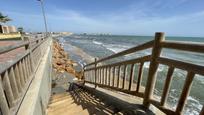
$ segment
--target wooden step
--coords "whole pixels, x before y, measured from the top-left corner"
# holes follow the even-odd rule
[[[60,106],[59,105],[71,102],[75,101],[71,98],[66,98],[66,99],[52,103],[47,106],[49,107],[56,106]]]
[[[54,99],[66,96],[70,96],[70,93],[69,92],[65,92],[63,93],[51,95],[51,99]]]
[[[101,100],[96,97],[91,95],[87,92],[84,91],[80,89],[77,89],[77,90],[60,94],[56,94],[51,97],[50,102],[47,109],[47,115],[88,115],[92,114],[103,115],[109,115],[114,114],[114,108],[105,105]]]
[[[49,103],[53,103],[66,99],[70,99],[68,98],[72,99],[72,96],[68,95],[66,96],[61,97],[61,96],[57,98],[52,99],[54,98],[51,98],[49,102]]]
[[[58,109],[55,109],[51,111],[48,111],[48,115],[72,115],[72,114],[83,110],[81,106],[74,103],[71,104],[67,106],[63,107],[62,107]]]

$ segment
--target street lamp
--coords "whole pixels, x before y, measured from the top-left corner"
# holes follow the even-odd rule
[[[45,14],[43,2],[42,0],[36,0],[39,1],[41,4],[42,12],[43,14],[45,27],[46,33],[46,38],[47,36],[47,31],[48,33],[47,26],[46,18]]]

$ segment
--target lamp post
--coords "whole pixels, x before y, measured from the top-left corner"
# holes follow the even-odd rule
[[[42,0],[36,0],[40,2],[43,15],[44,19],[44,23],[46,32],[46,38],[47,36],[47,32],[48,32],[47,28],[46,15],[45,17],[44,5]]]

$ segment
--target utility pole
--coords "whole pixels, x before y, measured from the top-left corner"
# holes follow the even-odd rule
[[[44,5],[42,0],[36,0],[40,2],[43,16],[44,18],[44,22],[46,33],[46,38],[47,36],[48,31],[47,27],[47,23],[45,14]]]

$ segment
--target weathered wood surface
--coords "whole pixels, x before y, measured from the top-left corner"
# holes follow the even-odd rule
[[[174,70],[173,66],[172,68],[171,66],[168,70],[167,76],[164,87],[161,99],[161,106],[165,106],[165,102],[166,104],[168,93],[169,95],[170,84],[172,80],[172,77]]]
[[[166,48],[174,49],[179,50],[189,51],[193,52],[197,52],[204,53],[204,43],[192,42],[187,42],[181,41],[183,42],[179,41],[165,41],[161,43],[161,47]]]
[[[161,53],[163,48],[180,50],[185,51],[200,53],[204,53],[204,44],[202,43],[178,42],[180,41],[166,41],[164,35],[161,31],[155,34],[155,40],[146,43],[132,48],[112,55],[98,60],[92,63],[85,65],[89,69],[84,69],[84,73],[91,71],[97,70],[106,69],[106,71],[103,75],[103,82],[99,82],[95,83],[90,81],[85,81],[85,83],[89,83],[97,85],[97,86],[114,90],[123,92],[129,94],[138,96],[143,98],[143,104],[148,107],[152,104],[162,111],[167,114],[178,114],[178,115],[182,114],[184,106],[185,106],[188,95],[189,94],[191,85],[195,75],[198,74],[204,76],[204,65],[200,65],[181,61],[173,59],[169,59],[165,57],[162,57]],[[176,111],[171,110],[166,104],[168,95],[169,95],[169,90],[171,85],[172,77],[175,69],[181,69],[187,71],[188,75],[186,76],[186,80],[177,106]],[[165,65],[169,67],[166,79],[163,88],[162,96],[160,101],[154,99],[153,94],[159,64]],[[102,65],[95,67],[88,67],[94,64],[102,63],[104,61],[117,57],[122,56],[144,50],[148,49],[152,47],[152,54],[145,56],[119,62],[108,64],[103,63]],[[150,62],[149,70],[147,79],[146,84],[143,89],[146,88],[144,93],[139,92],[139,89],[142,87],[141,84],[143,73],[143,67],[146,62]],[[133,80],[133,73],[139,75],[136,82],[134,91],[132,91]],[[137,74],[132,66],[135,64],[139,64],[139,70]],[[200,115],[204,115],[204,109],[202,109]],[[127,69],[130,64],[130,70]],[[117,69],[117,73],[115,72]],[[126,79],[129,78],[129,80]]]
[[[140,64],[139,70],[137,83],[136,92],[139,92],[139,90],[141,83],[143,72],[143,67],[144,63],[143,62],[141,63]]]
[[[153,46],[154,41],[150,41],[150,42],[145,43],[135,47],[131,48],[127,50],[125,50],[121,52],[117,53],[107,57],[100,59],[97,61],[96,62],[97,63],[110,59],[115,58],[120,56],[124,56],[124,55],[139,51],[150,48]],[[85,65],[85,67],[89,66],[94,64],[95,62]]]
[[[99,66],[96,67],[96,69],[100,68],[111,67],[123,65],[127,64],[126,65],[134,63],[138,63],[150,61],[151,57],[151,55],[146,55],[148,56],[141,57],[134,59],[127,60],[123,61],[110,64]],[[85,71],[94,70],[95,68],[94,67],[92,68],[85,69]]]
[[[151,60],[149,70],[147,82],[146,86],[145,91],[144,103],[143,103],[145,106],[149,106],[150,105],[149,100],[152,97],[153,93],[154,90],[153,90],[156,80],[156,76],[158,67],[159,63],[158,65],[157,59],[160,55],[161,51],[161,47],[160,44],[163,40],[164,42],[165,37],[164,39],[164,33],[156,33],[155,36],[154,47],[153,45]]]

